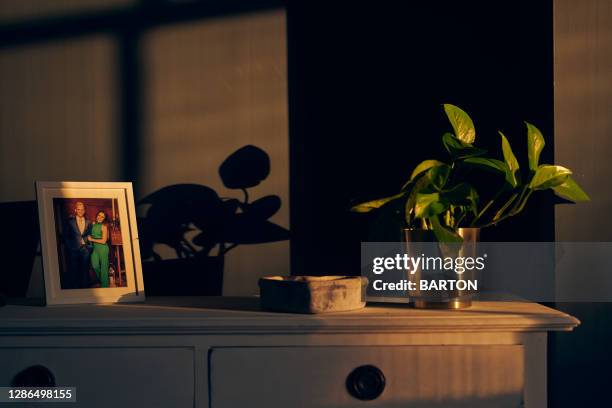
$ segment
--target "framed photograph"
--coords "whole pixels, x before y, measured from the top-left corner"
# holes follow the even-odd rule
[[[40,225],[46,304],[136,302],[145,300],[132,184],[119,182],[36,182],[36,188]]]

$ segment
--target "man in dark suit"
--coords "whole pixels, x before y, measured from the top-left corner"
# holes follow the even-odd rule
[[[91,284],[89,274],[91,248],[87,241],[87,236],[90,235],[91,227],[91,222],[87,220],[85,216],[86,210],[84,203],[78,201],[75,205],[74,216],[69,218],[64,227],[63,236],[68,258],[68,269],[65,282],[62,282],[62,288],[68,289],[89,288]]]

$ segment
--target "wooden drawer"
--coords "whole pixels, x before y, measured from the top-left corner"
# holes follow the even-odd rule
[[[519,407],[523,405],[524,361],[523,345],[470,346],[304,347],[214,348],[210,355],[211,408],[260,406],[268,408],[283,407],[394,407]],[[382,393],[372,401],[360,400],[347,392],[347,378],[354,369],[364,365],[373,366],[383,374],[385,384]],[[374,385],[366,378],[361,384],[367,388]]]
[[[76,404],[67,404],[73,407],[114,407],[194,407],[194,354],[192,349],[182,348],[0,348],[0,386],[8,386],[17,373],[32,365],[41,365],[49,369],[55,377],[57,386],[73,386],[77,388],[76,396],[77,400]],[[49,408],[53,406],[66,407],[66,403],[60,404],[45,403],[44,406]]]

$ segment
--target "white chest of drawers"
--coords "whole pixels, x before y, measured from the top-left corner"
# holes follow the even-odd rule
[[[470,309],[462,311],[415,310],[404,306],[376,306],[353,312],[319,315],[296,315],[261,312],[256,298],[151,298],[144,304],[59,306],[43,307],[6,306],[0,309],[0,386],[8,386],[18,373],[31,366],[38,366],[54,378],[57,386],[77,386],[77,407],[175,407],[180,408],[275,407],[546,407],[546,335],[551,330],[572,330],[579,322],[569,315],[532,303],[508,302],[478,302]]]

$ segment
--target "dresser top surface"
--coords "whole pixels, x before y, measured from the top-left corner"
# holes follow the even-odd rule
[[[400,304],[371,305],[356,311],[312,315],[266,312],[261,310],[258,297],[150,297],[145,303],[131,304],[32,306],[8,305],[0,308],[0,334],[20,333],[89,332],[129,331],[138,332],[156,331],[208,333],[220,332],[227,333],[262,332],[275,333],[332,332],[429,332],[452,331],[570,331],[579,324],[578,320],[567,314],[535,303],[525,302],[498,302],[476,301],[471,308],[460,310],[430,310],[416,309]]]

